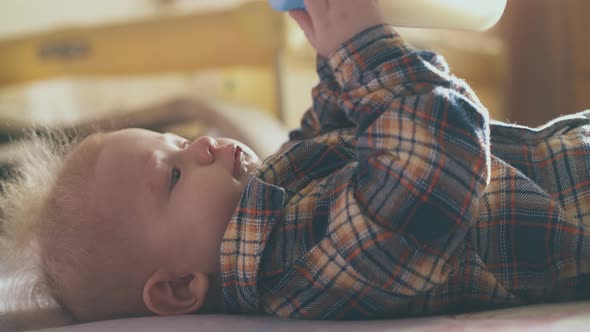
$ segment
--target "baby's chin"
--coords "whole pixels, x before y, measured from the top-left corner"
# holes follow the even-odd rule
[[[249,163],[245,165],[245,168],[243,172],[236,180],[240,183],[242,190],[245,189],[246,186],[249,180],[254,172],[261,164],[260,162],[252,162],[254,163]]]
[[[256,167],[260,166],[261,162],[260,158],[258,156],[251,148],[244,144],[239,145],[243,150],[246,156],[246,162],[248,163],[252,163]]]
[[[241,145],[242,148],[245,156],[244,163],[247,171],[246,172],[250,175],[255,170],[259,167],[260,167],[262,163],[260,159],[254,151],[248,147],[244,145]]]

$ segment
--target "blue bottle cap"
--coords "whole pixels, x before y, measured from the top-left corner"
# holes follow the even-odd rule
[[[303,9],[305,8],[304,4],[304,0],[269,0],[269,2],[272,8],[278,11],[288,11],[294,9]]]

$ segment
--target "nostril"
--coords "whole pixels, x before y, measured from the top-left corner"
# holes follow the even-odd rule
[[[190,150],[196,153],[197,159],[199,164],[206,165],[213,163],[215,160],[216,149],[218,144],[214,139],[208,136],[201,136],[192,143],[191,142],[191,147],[194,147]]]
[[[214,139],[210,137],[209,137],[207,141],[207,146],[209,154],[213,155],[215,150],[219,148],[219,143]]]
[[[215,159],[215,150],[217,147],[217,142],[213,141],[210,141],[209,144],[206,145],[206,155],[207,160],[206,163],[213,163]]]

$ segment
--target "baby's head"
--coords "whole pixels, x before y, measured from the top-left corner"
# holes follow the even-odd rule
[[[171,134],[164,134],[138,129],[128,129],[114,132],[94,134],[88,137],[67,154],[43,206],[36,234],[44,280],[55,299],[77,322],[156,314],[161,315],[186,314],[215,308],[220,299],[219,284],[219,252],[223,233],[237,206],[250,173],[260,162],[254,153],[242,143],[229,139],[216,139],[201,137],[191,142]]]

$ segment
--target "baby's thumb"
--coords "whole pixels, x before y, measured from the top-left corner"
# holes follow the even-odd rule
[[[305,10],[301,9],[289,10],[289,14],[296,22],[301,28],[312,45],[314,45],[315,39],[315,33],[314,29],[313,22],[309,14]]]

